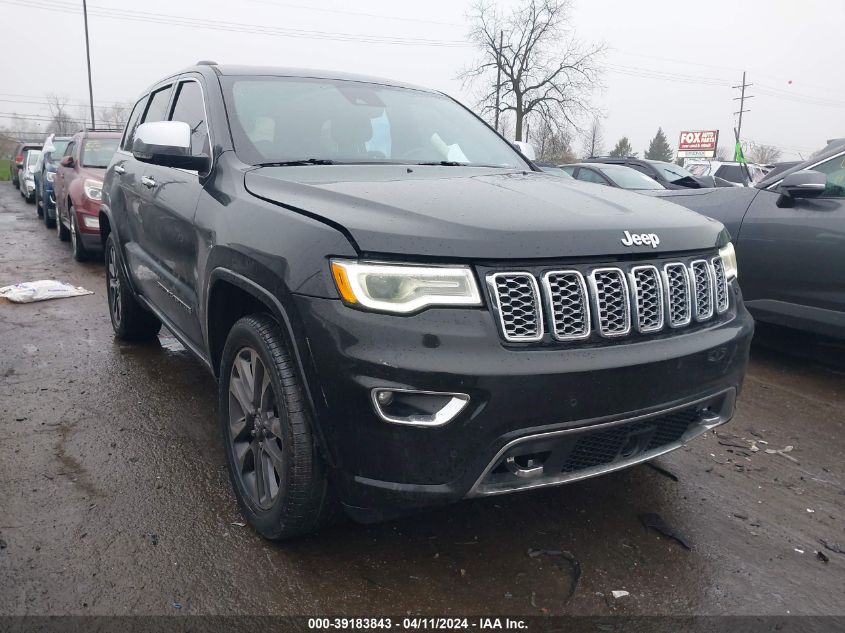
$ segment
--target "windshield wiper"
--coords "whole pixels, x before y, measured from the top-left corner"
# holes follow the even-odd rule
[[[308,159],[275,162],[261,163],[254,165],[258,167],[295,166],[320,165],[329,165],[338,164],[334,160],[328,159],[308,158]]]
[[[442,160],[444,161],[420,162],[414,164],[425,166],[446,166],[450,167],[465,166],[469,166],[469,163],[465,163],[456,161],[452,161]]]

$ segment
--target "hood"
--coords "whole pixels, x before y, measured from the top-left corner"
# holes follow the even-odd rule
[[[80,167],[79,172],[80,175],[85,178],[89,178],[101,181],[103,181],[107,170],[104,168]]]
[[[253,195],[302,212],[339,227],[348,234],[362,254],[387,254],[450,258],[523,259],[685,251],[715,247],[722,239],[723,225],[677,205],[623,190],[561,178],[543,173],[467,167],[338,165],[334,166],[266,167],[246,172],[244,185]],[[660,245],[623,245],[626,230],[630,234],[657,234]]]

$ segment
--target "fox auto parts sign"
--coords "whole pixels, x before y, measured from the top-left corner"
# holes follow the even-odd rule
[[[714,157],[717,149],[719,130],[699,130],[697,131],[682,131],[679,138],[678,153],[678,157]]]

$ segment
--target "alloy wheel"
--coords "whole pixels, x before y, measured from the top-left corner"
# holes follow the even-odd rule
[[[115,246],[111,245],[108,252],[107,274],[108,290],[108,298],[112,319],[115,325],[119,327],[122,316],[122,308],[120,288],[120,280]]]
[[[239,350],[233,362],[229,379],[229,432],[235,460],[235,468],[243,489],[255,505],[265,510],[271,508],[278,497],[284,471],[284,458],[279,410],[269,374],[257,351],[248,346]]]

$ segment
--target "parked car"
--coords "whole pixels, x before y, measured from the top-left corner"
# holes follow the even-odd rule
[[[747,306],[757,320],[845,339],[845,188],[845,144],[815,154],[813,158],[767,178],[751,188],[736,188],[715,190],[656,192],[656,194],[721,221],[733,236],[738,255],[743,264],[742,286]]]
[[[120,142],[121,133],[112,131],[84,130],[74,135],[68,143],[59,164],[54,183],[56,206],[56,224],[58,237],[63,241],[70,240],[74,258],[78,261],[83,261],[102,251],[99,214],[102,197],[102,180],[106,169]]]
[[[673,163],[632,157],[593,157],[582,161],[586,163],[597,163],[619,165],[623,165],[641,172],[661,184],[664,188],[669,189],[704,188],[716,186],[713,177],[697,177],[682,167]]]
[[[21,195],[26,201],[30,203],[34,202],[35,194],[35,189],[34,176],[36,165],[41,154],[40,149],[29,148],[24,150],[22,166],[18,173],[19,185],[19,190]]]
[[[40,149],[42,143],[28,142],[21,141],[16,145],[13,154],[13,158],[10,162],[10,174],[12,185],[16,188],[20,189],[20,183],[19,174],[23,167],[23,163],[25,156],[25,152],[30,149]]]
[[[752,163],[743,164],[738,162],[718,161],[712,161],[705,159],[697,159],[693,160],[687,159],[684,164],[685,169],[697,177],[711,176],[723,179],[737,186],[750,186],[762,180],[766,176],[766,171],[762,166]]]
[[[443,94],[387,80],[301,70],[201,64],[155,83],[134,105],[124,136],[105,176],[100,221],[105,242],[108,300],[115,336],[125,340],[154,338],[163,323],[218,379],[220,425],[232,486],[243,514],[265,538],[286,538],[318,528],[339,499],[347,514],[359,521],[377,521],[422,507],[579,480],[652,459],[729,420],[743,378],[753,326],[736,283],[736,260],[723,225],[678,207],[618,189],[591,187],[542,173],[472,112]]]
[[[55,224],[56,210],[53,183],[58,167],[58,163],[70,141],[70,137],[56,137],[52,134],[43,145],[41,156],[36,166],[35,175],[35,199],[38,215],[43,218],[46,226],[51,229]]]
[[[790,169],[802,163],[804,161],[784,161],[782,162],[774,163],[767,172],[764,177],[764,179],[769,179]]]
[[[544,172],[567,179],[571,178],[571,175],[559,166],[553,163],[547,162],[538,161],[534,161],[534,165]]]
[[[632,190],[643,190],[664,189],[663,185],[641,172],[632,168],[623,165],[596,163],[577,163],[562,166],[562,169],[571,175],[577,180]]]

